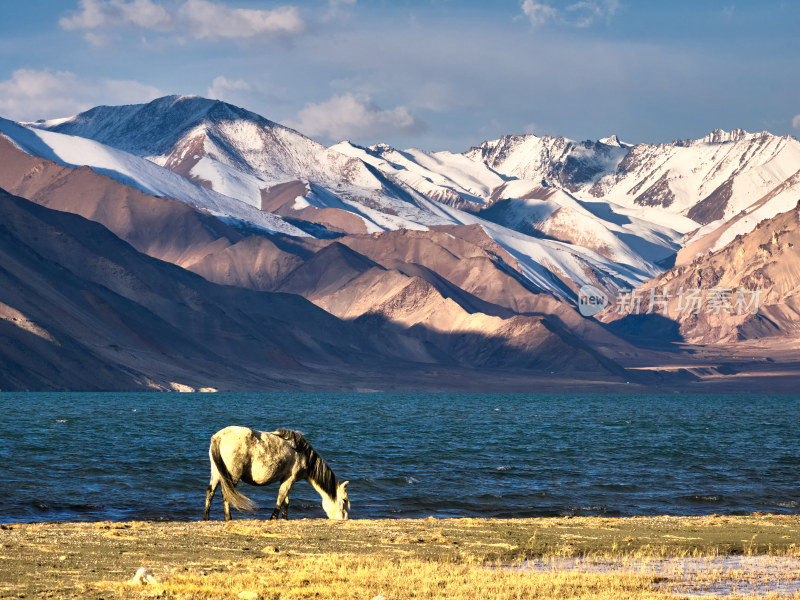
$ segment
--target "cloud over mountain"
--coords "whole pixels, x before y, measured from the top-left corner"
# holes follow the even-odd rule
[[[230,80],[224,76],[220,75],[214,79],[207,91],[207,97],[211,99],[219,99],[223,100],[227,99],[227,93],[231,91],[246,91],[251,89],[250,84],[243,80]]]
[[[109,79],[87,80],[69,71],[56,71],[25,69],[14,70],[11,78],[0,82],[0,114],[6,117],[21,120],[32,120],[43,116],[56,117],[73,114],[96,104],[111,103],[122,101],[148,101],[163,94],[155,87],[134,81]]]
[[[318,137],[334,141],[348,139],[381,138],[387,136],[403,134],[408,135],[423,132],[426,128],[426,124],[414,115],[404,106],[398,106],[392,109],[383,109],[375,104],[368,96],[356,95],[348,93],[341,95],[335,95],[329,100],[316,104],[310,104],[299,112],[296,119],[287,124],[313,137]]]

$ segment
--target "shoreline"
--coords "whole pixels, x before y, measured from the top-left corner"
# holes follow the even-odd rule
[[[563,559],[631,561],[737,556],[779,556],[800,558],[800,515],[754,513],[746,516],[574,517],[516,519],[437,518],[330,521],[326,519],[302,519],[278,522],[236,518],[232,521],[7,523],[0,525],[1,597],[37,597],[56,596],[140,598],[157,591],[169,597],[208,598],[235,598],[252,588],[256,590],[252,598],[270,598],[288,573],[307,573],[280,597],[314,597],[302,582],[312,582],[322,597],[339,597],[333,586],[348,582],[344,589],[367,587],[368,592],[340,597],[416,597],[405,593],[402,586],[387,592],[377,588],[390,586],[400,568],[409,577],[440,577],[452,572],[457,579],[477,577],[490,587],[499,578],[511,587],[536,583],[542,577],[552,582],[561,577],[629,577],[616,573],[561,569],[542,572],[486,569],[526,564],[530,560]],[[641,571],[641,597],[662,597],[657,584],[665,575]],[[148,568],[153,577],[151,584],[129,583],[140,567]],[[429,597],[461,597],[455,593]]]

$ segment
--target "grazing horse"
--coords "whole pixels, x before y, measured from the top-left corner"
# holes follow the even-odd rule
[[[251,500],[236,490],[235,486],[240,480],[252,485],[266,485],[277,481],[281,483],[271,520],[278,518],[282,508],[284,518],[288,520],[288,493],[293,484],[300,479],[306,479],[322,497],[322,506],[329,519],[348,519],[350,504],[346,487],[349,482],[339,483],[335,475],[322,458],[298,431],[281,429],[271,432],[264,432],[236,426],[229,426],[212,435],[209,451],[211,467],[211,477],[206,496],[204,520],[208,520],[211,501],[218,485],[221,483],[225,520],[230,520],[230,504],[239,510],[252,511],[258,507]]]

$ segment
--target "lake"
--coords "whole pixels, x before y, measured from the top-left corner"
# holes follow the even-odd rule
[[[625,516],[634,515],[773,512],[800,513],[800,395],[756,395],[388,394],[158,394],[1,393],[0,468],[0,522],[84,520],[188,520],[201,518],[209,475],[208,448],[210,435],[231,423],[269,431],[281,427],[300,429],[341,480],[350,479],[351,518],[454,517],[513,517],[587,515]],[[318,494],[304,481],[291,489],[290,518],[324,517]],[[260,505],[259,518],[268,518],[273,508],[278,486],[257,488],[241,484],[242,491]],[[212,506],[212,519],[223,518],[219,490]]]

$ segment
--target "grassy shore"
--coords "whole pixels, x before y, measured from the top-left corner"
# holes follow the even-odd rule
[[[173,598],[305,598],[386,599],[436,598],[481,600],[499,598],[676,598],[689,589],[681,574],[672,559],[688,559],[695,565],[719,557],[750,555],[772,560],[768,575],[782,581],[800,580],[800,573],[793,563],[775,562],[782,557],[800,557],[800,516],[754,515],[748,516],[521,519],[515,520],[479,519],[359,520],[340,522],[317,520],[269,522],[242,519],[229,522],[169,522],[22,524],[0,525],[0,597]],[[147,567],[155,578],[146,584],[129,583],[139,567]],[[713,580],[716,576],[710,566],[693,570],[692,578]],[[745,582],[753,575],[743,572],[731,576]]]

